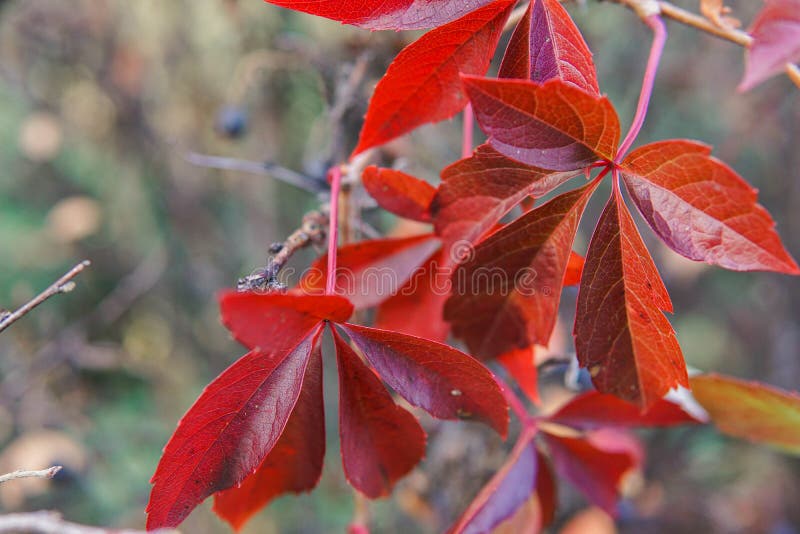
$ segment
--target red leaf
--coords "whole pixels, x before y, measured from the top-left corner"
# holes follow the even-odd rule
[[[662,398],[668,390],[678,385],[688,386],[688,379],[681,351],[672,328],[662,311],[672,311],[672,304],[657,270],[619,193],[616,189],[603,212],[591,240],[579,289],[574,332],[577,356],[582,366],[587,367],[598,390],[616,395],[646,408]]]
[[[571,178],[579,175],[580,171],[560,173],[529,166],[510,159],[496,151],[488,143],[478,147],[470,158],[462,159],[444,169],[441,174],[442,182],[438,190],[432,207],[436,232],[447,243],[463,240],[473,243],[494,227],[498,221],[524,199],[529,196],[538,197],[544,196]]]
[[[337,355],[340,389],[340,426],[341,450],[345,475],[352,486],[370,498],[376,498],[390,494],[394,483],[410,471],[424,457],[426,436],[415,417],[406,410],[397,406],[377,376],[361,360],[340,336],[332,329]]]
[[[745,52],[745,71],[744,76],[738,88],[739,91],[746,91],[777,73],[784,71],[786,64],[800,61],[800,0],[768,0],[751,27],[749,31],[753,38],[753,43]]]
[[[625,474],[638,466],[641,456],[641,450],[632,450],[632,443],[629,437],[604,431],[587,433],[584,438],[572,438],[543,433],[557,472],[572,483],[591,502],[600,507],[612,516],[616,516],[616,503],[618,499],[620,482]]]
[[[540,399],[538,391],[538,372],[535,360],[535,347],[531,346],[526,348],[514,349],[498,357],[498,361],[514,379],[522,390],[531,401],[536,404],[540,404]]]
[[[537,494],[541,515],[541,528],[547,527],[554,521],[557,503],[557,490],[554,477],[549,463],[539,451],[537,451],[537,463],[539,467],[537,474],[537,484],[536,482]]]
[[[353,306],[347,299],[336,296],[317,296],[273,293],[267,294],[245,293],[229,291],[222,293],[219,297],[222,321],[238,341],[250,349],[273,352],[280,352],[293,349],[295,343],[323,319],[338,322],[347,320],[353,312]]]
[[[537,0],[532,2],[528,10],[517,26],[508,45],[498,76],[502,78],[519,78],[542,82],[555,78],[559,79],[595,95],[599,94],[596,72],[591,53],[580,32],[567,12],[557,0]]]
[[[349,324],[341,326],[387,384],[411,404],[423,408],[435,417],[445,419],[476,419],[492,427],[502,436],[506,435],[508,420],[507,405],[500,390],[489,371],[473,358],[446,345],[398,333]]]
[[[775,224],[765,209],[756,203],[758,193],[730,168],[710,155],[711,148],[703,144],[681,140],[671,140],[646,145],[634,151],[625,158],[621,170],[628,188],[638,208],[650,226],[671,249],[691,259],[719,265],[734,270],[765,270],[796,274],[800,273],[797,265],[784,248],[774,228]]]
[[[504,54],[498,73],[498,78],[532,79],[531,74],[531,63],[530,59],[531,49],[531,37],[530,33],[531,23],[531,11],[535,0],[532,0],[523,16],[516,25],[507,45]]]
[[[461,76],[480,124],[493,148],[507,156],[527,164],[553,170],[570,171],[582,168],[600,159],[611,161],[615,155],[620,133],[619,121],[613,106],[607,98],[593,95],[557,79],[553,79],[541,84],[524,80],[501,80],[471,76]]]
[[[342,0],[265,0],[269,3],[296,10],[373,30],[391,29],[396,30],[423,29],[442,25],[494,0],[383,0],[379,2],[370,1]]]
[[[749,382],[715,374],[694,376],[690,380],[693,395],[708,413],[713,423],[724,433],[759,443],[764,443],[796,455],[800,454],[800,395],[796,392],[788,392],[759,382]]]
[[[458,74],[484,74],[488,68],[505,22],[516,0],[498,0],[443,26],[435,28],[407,47],[396,57],[377,86],[370,102],[366,117],[354,155],[404,134],[425,123],[443,120],[457,114],[467,104]]]
[[[362,183],[367,191],[383,209],[402,217],[422,222],[431,222],[429,208],[437,189],[424,181],[396,170],[370,166],[365,169],[362,175]]]
[[[529,436],[520,438],[504,464],[484,487],[455,526],[450,530],[450,534],[477,534],[490,532],[504,521],[512,517],[517,510],[526,503],[536,489],[539,469],[537,449]]]
[[[356,309],[368,308],[376,305],[397,293],[433,252],[440,248],[439,240],[432,233],[404,238],[394,238],[371,240],[345,245],[339,248],[337,254],[337,277],[335,287],[336,292],[347,297]],[[324,293],[327,279],[327,254],[315,260],[298,284],[298,288],[305,293],[315,295]]]
[[[622,400],[615,396],[593,391],[576,396],[554,414],[548,417],[548,421],[572,427],[578,429],[591,429],[603,427],[641,427],[650,426],[665,427],[699,422],[678,405],[663,399],[656,401],[647,411],[642,412],[638,406]]]
[[[449,324],[443,320],[443,306],[450,293],[449,272],[443,262],[444,253],[440,250],[433,254],[429,259],[408,281],[397,293],[379,305],[376,311],[374,323],[376,328],[398,332],[438,342],[445,342],[449,332]]]
[[[256,470],[279,439],[300,394],[307,365],[321,330],[318,322],[302,337],[296,337],[290,350],[273,350],[268,353],[253,350],[237,361],[206,387],[202,394],[184,416],[167,445],[151,482],[153,486],[147,509],[147,528],[175,527],[200,503],[211,494],[236,486]]]
[[[450,321],[454,335],[464,339],[472,355],[482,359],[491,359],[516,348],[524,348],[534,344],[547,345],[556,320],[562,286],[577,227],[586,203],[598,184],[594,182],[581,188],[568,192],[529,212],[493,234],[476,247],[473,256],[459,266],[453,276],[453,294],[445,305],[445,319]]]
[[[570,286],[579,284],[582,274],[585,261],[584,257],[572,251],[569,258],[566,269],[563,282],[563,286]]]
[[[318,483],[322,471],[325,449],[324,405],[322,390],[322,361],[318,345],[314,350],[307,366],[300,395],[283,432],[275,445],[255,472],[247,477],[242,484],[215,494],[213,511],[239,531],[247,520],[276,497],[287,492],[299,493],[312,490]]]

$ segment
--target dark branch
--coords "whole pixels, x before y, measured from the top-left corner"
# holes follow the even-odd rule
[[[69,292],[76,286],[71,280],[92,263],[88,260],[83,260],[41,293],[26,303],[14,312],[4,311],[0,311],[0,333],[2,332],[36,307],[55,295]]]
[[[328,222],[328,215],[320,211],[312,211],[304,215],[301,227],[296,230],[283,242],[275,243],[270,246],[270,252],[274,254],[266,266],[257,270],[252,274],[238,280],[237,287],[238,291],[261,291],[282,290],[286,288],[277,278],[280,271],[296,251],[311,245],[322,245],[326,238],[326,226]]]

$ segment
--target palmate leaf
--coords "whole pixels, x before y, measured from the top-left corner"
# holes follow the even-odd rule
[[[474,359],[446,345],[389,331],[348,324],[341,326],[356,346],[363,352],[367,360],[389,386],[411,404],[423,408],[436,418],[478,420],[492,427],[502,436],[506,435],[508,423],[507,407],[500,391],[487,369]]]
[[[613,395],[605,394],[595,391],[590,391],[575,397],[555,413],[547,417],[547,421],[581,430],[595,429],[605,427],[668,427],[686,424],[695,424],[700,422],[676,404],[660,398],[644,412],[636,405],[623,400]]]
[[[280,438],[253,474],[247,476],[241,484],[215,494],[213,511],[238,531],[246,521],[276,497],[289,492],[298,493],[312,490],[317,484],[321,475],[325,451],[325,428],[322,383],[322,360],[318,345],[313,352],[307,366],[300,395]]]
[[[443,318],[443,310],[445,302],[449,295],[449,280],[448,276],[450,267],[445,250],[439,250],[431,256],[397,293],[384,301],[377,307],[374,322],[375,328],[394,331],[442,343],[446,341],[451,327]]]
[[[522,440],[517,443],[504,464],[481,491],[456,524],[449,530],[449,534],[480,534],[490,532],[504,521],[512,517],[517,510],[524,505],[537,490],[538,472],[542,469],[546,469],[547,465],[540,465],[540,457],[533,440]]]
[[[590,242],[579,290],[574,331],[577,356],[582,366],[587,367],[597,389],[605,393],[611,393],[646,408],[664,396],[668,390],[679,385],[688,387],[688,378],[682,354],[673,330],[663,313],[672,311],[671,300],[619,192],[615,190],[603,212]]]
[[[563,194],[522,216],[490,236],[478,245],[473,256],[458,267],[453,276],[453,294],[445,305],[445,318],[451,322],[454,334],[465,340],[472,354],[481,359],[491,359],[514,349],[521,349],[535,344],[547,345],[555,323],[563,282],[571,254],[571,248],[580,219],[587,202],[598,184],[594,182],[580,188]]]
[[[148,529],[177,525],[205,498],[217,492],[216,511],[237,529],[261,506],[279,494],[309,490],[317,483],[324,446],[324,436],[318,342],[324,323],[338,323],[387,383],[404,398],[439,418],[479,420],[505,435],[508,424],[507,405],[491,373],[471,357],[447,346],[402,334],[343,323],[353,311],[352,303],[342,297],[293,294],[262,294],[226,292],[219,297],[224,321],[238,340],[253,349],[211,383],[181,421],[164,452],[152,480],[153,487],[148,508]],[[342,454],[346,475],[355,487],[371,498],[387,494],[395,481],[413,467],[424,454],[424,433],[412,415],[396,406],[376,374],[336,335],[335,339],[340,369]]]
[[[693,376],[690,381],[694,397],[708,413],[711,420],[721,432],[758,443],[766,444],[795,455],[800,455],[800,395],[796,392],[788,392],[766,384],[746,381],[716,374]]]
[[[368,497],[375,498],[389,494],[396,480],[408,473],[424,456],[426,438],[425,433],[413,415],[396,404],[375,373],[367,367],[341,337],[332,329],[337,356],[340,386],[340,415],[339,419],[342,457],[345,474],[350,484]]]
[[[387,238],[361,241],[339,247],[337,251],[337,271],[334,289],[336,293],[348,299],[356,309],[368,308],[379,304],[398,292],[409,280],[426,260],[440,249],[440,241],[430,233],[403,238]],[[324,295],[327,279],[327,253],[315,260],[298,283],[297,289],[304,294],[313,295]]]
[[[543,432],[543,437],[551,456],[557,473],[571,482],[592,503],[600,507],[610,515],[615,516],[620,484],[625,475],[639,466],[643,455],[641,446],[634,437],[626,433],[610,429],[604,429],[585,433],[582,437],[568,437]]]
[[[151,482],[153,486],[147,510],[147,529],[178,526],[198,503],[212,494],[235,486],[256,470],[278,441],[299,398],[311,353],[321,331],[318,321],[305,335],[294,340],[292,350],[264,352],[254,350],[234,363],[208,386],[182,419],[167,445]]]
[[[745,49],[745,72],[738,91],[746,91],[772,76],[785,70],[787,63],[800,61],[800,0],[767,0],[764,6],[753,23],[749,31],[753,38],[753,43],[750,47]]]
[[[371,166],[366,168],[362,174],[362,184],[369,194],[376,200],[380,207],[401,217],[422,222],[431,222],[430,206],[436,193],[436,189],[426,182],[402,172],[395,170]]]
[[[376,87],[370,102],[354,155],[404,134],[423,124],[449,118],[462,110],[467,103],[459,78],[460,74],[483,74],[487,71],[504,24],[514,4],[515,0],[497,0],[454,21],[432,30],[403,50],[394,60]]]
[[[621,164],[621,172],[631,196],[648,224],[669,247],[686,257],[739,271],[764,270],[795,274],[800,273],[797,265],[784,248],[774,228],[775,223],[765,209],[756,203],[758,193],[730,168],[720,161],[710,156],[711,148],[701,143],[683,140],[669,140],[646,145],[631,152]]]
[[[488,144],[478,146],[471,157],[460,160],[445,168],[441,174],[442,181],[431,207],[434,214],[434,226],[438,235],[448,244],[461,240],[474,243],[495,227],[499,220],[527,197],[542,197],[570,179],[579,175],[581,171],[560,172],[550,171],[520,163],[499,153]]]
[[[404,30],[430,28],[447,23],[493,1],[494,0],[387,0],[379,2],[358,0],[266,0],[268,3],[323,17],[373,30]]]
[[[593,95],[559,79],[552,79],[542,83],[512,79],[501,80],[463,75],[462,79],[480,125],[489,138],[489,144],[499,152],[513,159],[533,166],[559,171],[571,171],[583,168],[599,160],[613,161],[619,139],[620,129],[618,117],[610,101],[605,97]]]
[[[501,78],[516,78],[542,82],[555,78],[559,79],[595,95],[599,94],[596,71],[590,51],[578,29],[567,12],[557,0],[534,0],[515,29],[505,53],[498,75]]]

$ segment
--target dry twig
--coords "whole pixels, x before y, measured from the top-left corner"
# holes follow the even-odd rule
[[[236,171],[265,175],[315,194],[327,190],[328,186],[324,181],[305,175],[271,162],[261,162],[225,157],[207,155],[193,152],[189,152],[184,155],[184,159],[190,164],[206,168]]]
[[[237,287],[238,291],[264,291],[285,289],[285,287],[277,278],[280,271],[296,251],[311,245],[322,245],[326,238],[326,227],[328,223],[328,214],[315,210],[304,215],[301,227],[294,231],[284,242],[274,243],[269,249],[274,255],[265,267],[257,270],[252,274],[238,280]]]
[[[18,470],[0,476],[0,484],[17,479],[28,478],[41,478],[52,479],[62,468],[62,466],[54,466],[49,468],[41,470]]]
[[[146,534],[142,531],[126,529],[108,529],[77,524],[63,520],[59,513],[51,511],[38,511],[36,512],[9,514],[0,516],[0,533],[17,534]],[[153,532],[160,534],[179,534],[176,529],[161,529]]]
[[[57,294],[71,292],[75,285],[71,280],[92,263],[88,260],[85,260],[73,267],[73,268],[42,292],[13,312],[4,311],[0,311],[0,332],[2,332],[15,322],[48,299]]]
[[[734,43],[746,48],[752,45],[753,39],[747,32],[728,26],[718,26],[708,19],[702,16],[684,9],[664,0],[612,0],[629,8],[643,18],[655,14],[660,14],[667,18],[692,27],[714,36]]]

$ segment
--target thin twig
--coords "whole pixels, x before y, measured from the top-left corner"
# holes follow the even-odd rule
[[[46,289],[38,295],[13,312],[0,312],[0,333],[35,308],[53,296],[58,294],[67,293],[73,289],[75,285],[71,280],[92,263],[88,260],[85,260],[75,266],[69,271]]]
[[[0,515],[0,533],[7,534],[145,534],[144,531],[125,529],[111,529],[82,525],[63,520],[59,513],[51,511],[39,511],[35,512]],[[176,529],[160,529],[152,532],[160,534],[179,534]]]
[[[328,162],[328,166],[332,166],[337,163],[346,159],[345,142],[348,138],[346,130],[345,115],[358,102],[360,94],[358,90],[366,76],[372,53],[367,51],[360,54],[348,71],[343,73],[345,79],[336,86],[332,102],[328,112],[328,120],[330,124],[331,138],[332,139]]]
[[[702,16],[684,9],[664,0],[612,0],[629,8],[643,19],[653,15],[661,14],[665,17],[700,30],[704,32],[747,48],[752,45],[753,39],[747,32],[729,27],[719,26]]]
[[[628,132],[620,145],[615,159],[616,163],[621,162],[638,135],[643,125],[651,97],[657,71],[667,37],[666,27],[658,15],[650,15],[643,20],[653,31],[653,40],[642,84],[641,91],[634,118]]]
[[[310,176],[305,175],[271,162],[261,162],[225,157],[206,155],[188,151],[183,158],[190,164],[206,168],[244,172],[268,176],[293,186],[315,194],[319,193],[327,189],[327,184]]]
[[[658,3],[662,14],[666,17],[681,23],[695,28],[717,37],[737,44],[743,47],[747,48],[752,45],[753,39],[749,34],[744,31],[728,27],[718,26],[704,17],[691,12],[665,1],[659,1]]]
[[[41,470],[19,470],[9,473],[0,476],[0,484],[13,480],[24,478],[39,478],[52,479],[62,468],[62,466],[55,466]]]
[[[531,425],[534,420],[525,407],[524,403],[517,395],[508,383],[499,376],[495,375],[493,376],[507,403],[522,425],[527,426]]]
[[[258,291],[281,290],[286,288],[277,278],[280,271],[295,252],[310,245],[320,245],[324,242],[326,235],[326,226],[328,222],[328,215],[320,211],[311,211],[303,216],[301,227],[296,230],[283,242],[273,243],[269,249],[274,255],[265,267],[257,270],[253,274],[239,279],[237,285],[238,291]]]

